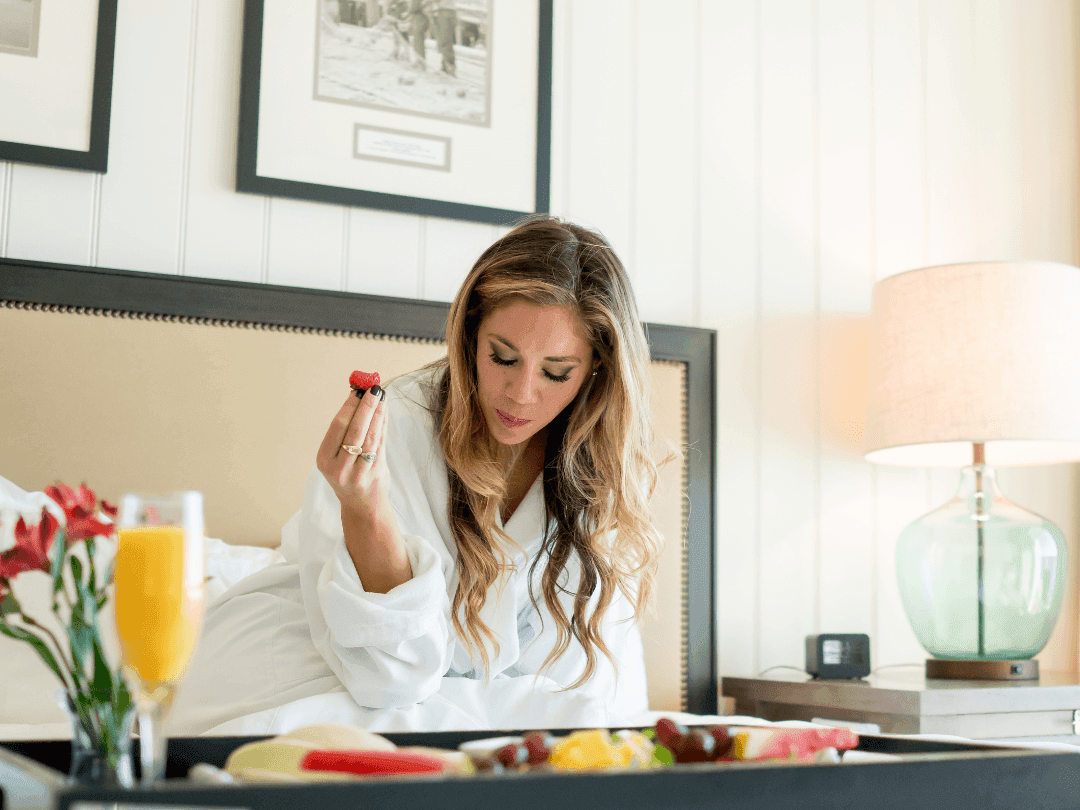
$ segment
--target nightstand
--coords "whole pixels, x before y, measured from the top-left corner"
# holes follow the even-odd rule
[[[1080,677],[1071,673],[1043,673],[1038,681],[988,681],[926,680],[920,667],[912,667],[909,672],[906,668],[886,669],[863,680],[835,681],[816,680],[796,674],[754,678],[723,677],[721,684],[721,695],[735,699],[735,713],[773,720],[818,720],[876,724],[883,733],[910,734],[944,734],[976,739],[999,739],[1080,743]]]

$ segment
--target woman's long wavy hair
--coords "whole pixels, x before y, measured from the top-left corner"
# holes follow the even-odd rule
[[[489,433],[477,393],[477,343],[480,324],[495,308],[517,301],[565,307],[575,314],[593,351],[595,375],[588,373],[574,401],[548,426],[543,475],[545,503],[550,522],[541,548],[528,573],[532,584],[537,566],[543,564],[542,599],[557,626],[557,643],[540,671],[560,657],[575,639],[586,653],[586,667],[572,688],[580,685],[594,673],[598,650],[615,663],[601,633],[603,618],[618,588],[642,616],[650,603],[662,538],[652,522],[648,501],[657,480],[656,450],[666,447],[665,461],[677,455],[654,432],[649,403],[649,350],[625,269],[608,243],[596,232],[550,217],[528,219],[487,249],[476,262],[451,306],[447,328],[448,354],[431,396],[441,445],[449,471],[449,520],[457,545],[456,567],[459,580],[451,608],[455,629],[471,651],[480,656],[486,672],[490,664],[485,638],[498,650],[498,642],[479,616],[489,589],[510,565],[496,538],[509,539],[498,526],[497,515],[507,493],[507,474],[519,450],[500,445]],[[575,553],[581,565],[578,583],[568,582],[567,566]],[[572,613],[568,615],[559,599],[560,593],[573,597]]]

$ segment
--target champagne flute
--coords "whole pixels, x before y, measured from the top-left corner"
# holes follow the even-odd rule
[[[141,784],[146,788],[164,777],[167,740],[164,729],[177,689],[198,638],[203,602],[203,500],[200,492],[188,491],[166,496],[122,495],[118,507],[117,523],[118,549],[114,568],[116,620],[126,674],[133,687],[139,717]]]

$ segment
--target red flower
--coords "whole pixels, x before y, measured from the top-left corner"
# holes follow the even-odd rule
[[[58,481],[56,485],[45,488],[45,494],[57,503],[64,511],[66,518],[66,533],[68,545],[92,537],[112,534],[113,525],[98,520],[95,511],[97,504],[95,493],[82,483],[76,491]],[[115,517],[116,508],[102,502],[103,511]]]
[[[101,511],[103,512],[111,518],[115,518],[119,509],[114,505],[108,502],[103,499],[100,504]]]
[[[49,572],[50,568],[49,554],[60,522],[46,509],[42,509],[41,520],[35,525],[28,527],[21,517],[15,527],[16,547],[0,557],[0,579],[9,579],[24,571],[40,571]]]
[[[92,515],[96,506],[96,498],[94,492],[81,483],[78,490],[73,490],[63,483],[58,481],[55,486],[49,486],[44,490],[45,494],[57,503],[63,510],[69,521],[72,517],[84,518]]]

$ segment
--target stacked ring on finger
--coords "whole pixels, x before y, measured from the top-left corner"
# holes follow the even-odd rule
[[[341,444],[341,449],[348,453],[352,455],[362,455],[363,451],[362,447],[354,445]]]

